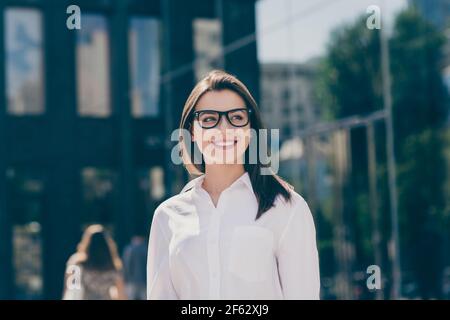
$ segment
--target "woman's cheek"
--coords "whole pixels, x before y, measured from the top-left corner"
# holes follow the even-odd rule
[[[247,149],[250,143],[250,130],[248,129],[239,134],[239,139],[237,145],[237,153],[238,155],[242,155]]]
[[[202,153],[205,148],[206,143],[203,138],[204,138],[203,129],[200,128],[196,126],[194,126],[193,135],[193,139],[197,145],[197,146]]]
[[[219,130],[215,129],[208,129],[206,130],[199,127],[195,127],[194,130],[194,139],[200,151],[204,157],[210,159],[214,158],[215,151],[214,150],[214,145],[209,141],[216,139],[221,139],[221,134]]]

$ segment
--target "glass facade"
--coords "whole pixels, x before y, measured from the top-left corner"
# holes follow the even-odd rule
[[[108,225],[112,224],[114,220],[114,214],[116,206],[117,192],[116,194],[117,175],[110,169],[89,167],[83,169],[81,172],[82,180],[82,225],[87,226],[87,225],[96,223]]]
[[[15,271],[15,299],[42,299],[43,289],[43,266],[42,225],[45,214],[45,183],[44,176],[40,173],[33,170],[28,170],[20,168],[9,168],[6,173],[7,181],[8,210],[11,214],[13,218],[13,227],[12,231],[13,243],[13,264]]]
[[[132,115],[137,118],[146,117],[154,117],[159,115],[160,105],[160,27],[159,20],[155,18],[137,16],[133,16],[130,21],[129,40],[130,78],[131,86],[130,91],[131,97],[131,107]]]
[[[32,115],[41,114],[45,111],[44,76],[43,30],[42,17],[41,12],[35,9],[21,8],[9,8],[4,11],[5,27],[6,88],[7,104],[7,112],[12,115]]]
[[[77,90],[78,112],[81,116],[98,117],[108,117],[111,113],[110,88],[110,75],[109,32],[107,20],[105,16],[97,14],[82,14],[82,28],[77,30],[76,45],[77,79]]]
[[[223,68],[223,62],[224,64],[222,53],[223,49],[222,42],[222,33],[220,21],[221,20],[215,19],[198,18],[193,20],[192,26],[193,30],[193,44],[196,58],[194,70],[196,79],[199,80],[206,75],[206,73],[215,68]]]

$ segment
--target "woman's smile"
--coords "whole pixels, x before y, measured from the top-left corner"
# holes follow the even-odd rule
[[[215,148],[225,149],[229,149],[234,148],[234,147],[237,143],[238,140],[236,139],[230,139],[228,140],[216,140],[218,141],[212,140],[211,142],[212,146],[213,144]]]

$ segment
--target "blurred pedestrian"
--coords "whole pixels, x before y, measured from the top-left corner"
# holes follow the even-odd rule
[[[74,255],[72,255],[68,261],[66,270],[65,287],[63,299],[68,300],[107,300],[126,299],[122,274],[122,263],[118,254],[116,244],[102,225],[95,224],[88,227],[85,231]]]
[[[126,247],[123,254],[124,274],[125,286],[128,299],[137,300],[146,300],[146,268],[147,252],[146,233],[142,231],[133,236],[130,243]]]

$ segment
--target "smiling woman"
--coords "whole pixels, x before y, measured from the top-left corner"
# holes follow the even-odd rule
[[[255,163],[247,163],[250,139],[257,139],[249,134],[250,130],[262,130],[263,126],[256,103],[245,85],[232,75],[217,70],[210,73],[196,85],[186,102],[181,119],[180,130],[190,131],[190,139],[179,136],[184,164],[190,173],[199,176],[187,184],[180,193],[163,202],[155,211],[150,232],[147,271],[147,291],[149,299],[318,299],[320,290],[319,265],[314,222],[310,211],[304,199],[276,174],[262,174],[264,167],[259,158]],[[192,145],[201,151],[202,161],[197,164],[193,161]],[[227,154],[226,163],[220,156]]]

